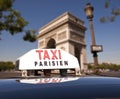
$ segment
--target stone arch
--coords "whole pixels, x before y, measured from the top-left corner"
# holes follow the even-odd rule
[[[86,27],[84,25],[84,21],[76,17],[70,13],[68,12],[66,12],[50,22],[44,26],[40,28],[38,38],[38,48],[42,49],[43,48],[51,48],[62,49],[68,52],[76,57],[77,57],[78,61],[79,61],[80,67],[81,69],[86,71],[87,70],[87,66],[86,62],[87,64],[86,49],[86,44],[85,35]]]

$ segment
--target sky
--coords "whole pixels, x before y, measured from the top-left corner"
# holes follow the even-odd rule
[[[87,62],[89,63],[93,62],[93,57],[90,51],[91,39],[89,24],[88,18],[87,20],[84,12],[84,8],[89,1],[94,8],[94,16],[93,21],[95,36],[97,45],[102,45],[103,47],[103,52],[98,53],[98,60],[100,63],[107,62],[111,63],[120,64],[120,43],[119,45],[120,39],[120,16],[116,18],[115,22],[109,23],[111,22],[104,23],[104,24],[99,21],[100,17],[105,16],[109,16],[110,14],[110,10],[108,9],[109,10],[104,9],[104,4],[105,0],[15,0],[13,7],[15,9],[21,12],[22,17],[24,17],[29,23],[29,25],[25,27],[26,31],[28,29],[35,29],[38,31],[39,29],[40,28],[45,25],[52,20],[57,17],[66,12],[70,12],[71,13],[85,22],[85,25],[87,29],[85,33],[86,39],[87,49],[86,47],[87,53]],[[33,43],[23,41],[22,38],[22,37],[24,34],[24,32],[11,36],[8,32],[4,31],[3,31],[1,36],[2,40],[0,42],[0,61],[11,61],[15,62],[17,58],[18,58],[24,54],[32,49],[38,48],[38,43],[37,41]],[[111,0],[112,4],[112,7],[118,7],[120,4],[120,0]],[[38,36],[38,32],[36,33]]]

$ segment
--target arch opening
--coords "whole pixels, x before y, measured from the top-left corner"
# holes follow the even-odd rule
[[[48,41],[47,46],[47,48],[56,48],[56,41],[52,38]]]
[[[56,48],[56,42],[52,37],[48,42],[46,48]],[[51,69],[46,69],[44,70],[43,71],[45,76],[51,76]]]

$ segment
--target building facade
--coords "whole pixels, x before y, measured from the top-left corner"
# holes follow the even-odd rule
[[[64,13],[47,24],[39,29],[38,40],[38,48],[42,49],[47,48],[53,48],[62,49],[77,57],[78,61],[79,59],[80,68],[81,70],[85,70],[87,69],[87,65],[85,63],[87,62],[86,55],[86,44],[85,35],[86,27],[84,26],[84,22],[80,19],[71,14],[72,13],[67,12],[65,13]]]

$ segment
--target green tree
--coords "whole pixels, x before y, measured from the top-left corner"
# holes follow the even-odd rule
[[[35,33],[36,33],[36,30],[27,30],[25,35],[23,36],[23,40],[26,41],[32,42],[36,41],[37,37]]]
[[[9,61],[8,62],[0,61],[0,71],[10,70],[15,69],[15,64],[14,66],[13,62]]]
[[[14,2],[16,1],[14,0],[0,0],[0,34],[2,34],[2,31],[5,31],[3,30],[7,31],[12,35],[16,34],[17,33],[23,32],[24,30],[25,34],[23,37],[24,40],[27,41],[33,42],[36,41],[36,37],[35,32],[36,31],[30,30],[25,31],[24,28],[24,27],[28,25],[28,22],[21,16],[20,12],[14,9],[13,10],[13,6],[12,8]]]
[[[103,16],[100,18],[100,22],[104,23],[109,21],[110,22],[114,22],[117,17],[120,16],[120,6],[118,6],[114,5],[113,0],[106,0],[106,3],[105,1],[104,6],[105,10],[111,11],[109,13],[111,14],[107,16]],[[114,0],[114,2],[115,2],[115,1]]]

